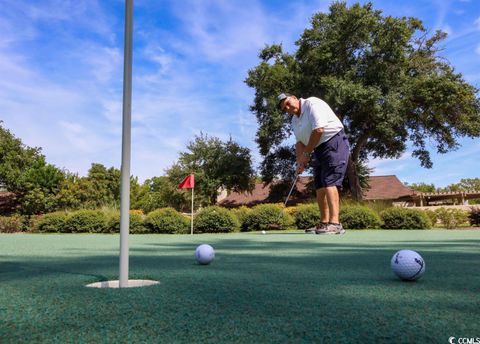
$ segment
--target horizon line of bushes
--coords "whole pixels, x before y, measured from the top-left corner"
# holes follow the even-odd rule
[[[194,233],[219,233],[297,229],[302,230],[315,226],[321,220],[318,206],[314,203],[285,208],[279,204],[262,204],[249,208],[245,206],[229,209],[217,206],[211,206],[201,209],[194,217]],[[434,211],[399,207],[371,206],[358,204],[342,206],[340,213],[340,220],[346,229],[429,229],[439,224],[449,229],[467,225],[480,226],[480,209],[472,207],[470,212],[458,209],[439,208]],[[120,213],[117,209],[103,208],[95,210],[87,209],[72,211],[59,211],[32,217],[17,215],[9,217],[0,217],[0,232],[7,233],[22,232],[55,233],[120,233]],[[130,210],[130,234],[158,233],[163,234],[187,234],[191,232],[190,217],[183,214],[170,207],[153,210],[146,214],[139,210]]]

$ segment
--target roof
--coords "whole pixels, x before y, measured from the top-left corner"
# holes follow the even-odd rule
[[[412,196],[416,195],[415,191],[407,187],[394,175],[389,175],[385,176],[370,176],[368,182],[370,186],[369,190],[364,190],[364,200],[398,200],[404,198],[408,198]]]
[[[227,207],[236,207],[244,205],[248,206],[252,206],[257,204],[270,202],[268,198],[272,184],[256,183],[254,189],[250,192],[241,192],[243,193],[233,192],[218,202],[219,205]],[[296,192],[294,192],[289,200],[289,204],[294,204],[313,198],[313,197],[308,188],[308,183],[312,182],[313,178],[310,176],[300,176],[296,183]]]

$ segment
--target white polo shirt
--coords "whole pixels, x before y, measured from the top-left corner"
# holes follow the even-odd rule
[[[306,99],[300,99],[301,107],[301,112],[300,116],[293,115],[292,118],[291,123],[297,142],[299,141],[306,145],[307,145],[311,134],[314,129],[320,128],[324,128],[324,132],[317,146],[324,142],[328,141],[332,137],[344,128],[344,126],[327,103],[320,99],[315,97],[311,97]]]

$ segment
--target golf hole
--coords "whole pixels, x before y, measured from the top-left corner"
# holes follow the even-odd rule
[[[128,285],[125,287],[129,288],[140,287],[145,287],[160,284],[160,282],[159,281],[149,280],[128,280]],[[86,285],[86,287],[93,288],[119,288],[119,280],[112,280],[108,281],[105,281],[97,282]]]

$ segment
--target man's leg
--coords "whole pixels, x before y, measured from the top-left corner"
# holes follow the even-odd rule
[[[339,195],[338,191],[337,186],[325,187],[326,191],[326,197],[329,209],[329,223],[325,229],[325,234],[344,234],[345,231],[339,220],[340,205],[339,204]]]
[[[326,197],[325,188],[317,188],[316,191],[316,197],[321,217],[321,222],[313,227],[309,228],[304,231],[307,233],[314,234],[325,229],[328,223],[329,219],[329,212],[328,205]]]
[[[328,205],[329,214],[328,218],[328,222],[336,224],[340,224],[339,217],[339,209],[340,211],[339,202],[339,195],[338,190],[336,186],[330,186],[323,189],[325,190],[326,198],[326,202]]]
[[[316,189],[316,196],[321,216],[321,222],[323,223],[327,223],[331,220],[330,219],[329,205],[327,201],[326,188],[318,188],[320,189]]]

